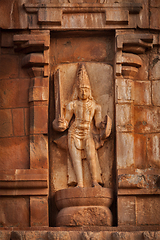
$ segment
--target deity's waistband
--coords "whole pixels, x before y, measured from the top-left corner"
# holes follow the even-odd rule
[[[75,121],[70,128],[68,132],[69,136],[76,137],[80,139],[83,139],[90,136],[90,124],[81,124],[77,125],[76,126]]]
[[[85,130],[85,129],[88,130],[90,129],[90,121],[79,119],[77,118],[74,123],[75,124],[73,124],[76,128],[82,130],[80,129]]]

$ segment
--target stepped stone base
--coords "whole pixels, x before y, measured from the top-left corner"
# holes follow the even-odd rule
[[[148,226],[149,227],[138,228],[128,227],[128,231],[118,227],[107,227],[106,230],[102,227],[83,228],[45,228],[40,230],[40,228],[34,228],[19,230],[16,228],[9,229],[3,230],[0,231],[0,239],[7,240],[37,240],[41,239],[46,240],[91,240],[89,239],[96,240],[160,240],[160,228],[156,227],[152,227]]]
[[[55,197],[56,205],[60,211],[58,214],[56,224],[58,226],[112,226],[112,214],[109,208],[112,202],[112,190],[108,188],[96,187],[89,187],[87,188],[72,188],[60,190],[56,192]]]

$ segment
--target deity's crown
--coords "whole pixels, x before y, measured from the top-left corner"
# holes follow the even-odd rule
[[[78,73],[78,86],[79,88],[82,87],[90,88],[90,83],[88,74],[84,64],[82,64],[79,66]]]

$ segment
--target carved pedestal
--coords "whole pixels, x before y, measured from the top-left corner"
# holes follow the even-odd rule
[[[112,190],[108,188],[96,187],[93,188],[89,187],[87,188],[73,188],[65,189],[57,191],[55,195],[56,203],[57,207],[60,211],[58,214],[56,224],[58,226],[112,226],[112,214],[109,208],[112,202]]]

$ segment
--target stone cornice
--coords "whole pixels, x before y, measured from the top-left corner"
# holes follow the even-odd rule
[[[28,25],[30,29],[55,29],[59,30],[72,29],[105,29],[128,28],[135,28],[137,25],[136,18],[136,14],[139,14],[143,7],[141,3],[135,3],[127,2],[125,3],[119,3],[107,4],[95,3],[91,4],[85,3],[73,4],[69,3],[61,4],[24,4],[25,11],[28,13]],[[79,22],[79,14],[81,14],[81,19]]]

